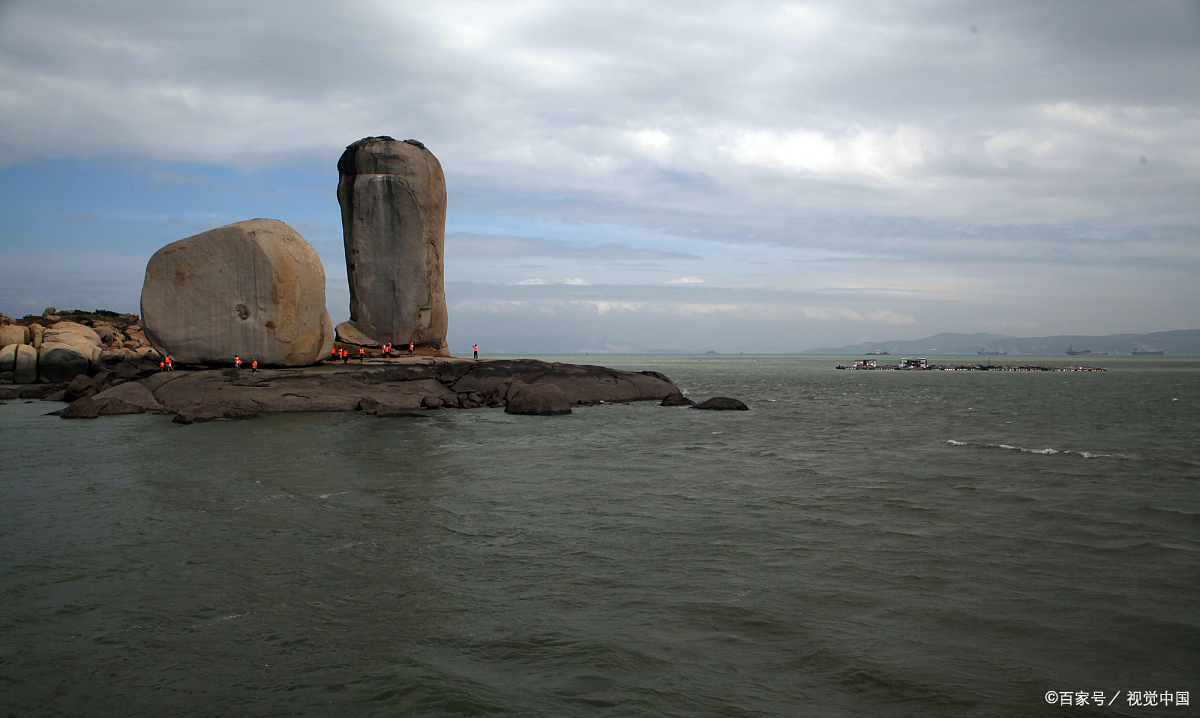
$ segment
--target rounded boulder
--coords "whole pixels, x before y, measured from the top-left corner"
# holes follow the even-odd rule
[[[150,345],[181,363],[232,363],[236,355],[248,362],[256,358],[260,365],[301,366],[315,363],[331,351],[335,334],[325,303],[325,275],[321,261],[312,246],[296,231],[278,220],[254,219],[221,227],[167,245],[154,254],[148,263],[141,299],[142,328]]]
[[[13,376],[12,380],[14,384],[33,384],[37,377],[37,350],[27,344],[10,344],[0,349],[0,371],[13,371]]]

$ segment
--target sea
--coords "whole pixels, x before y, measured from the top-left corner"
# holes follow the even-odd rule
[[[568,417],[509,416],[499,409],[429,411],[423,418],[381,418],[354,413],[284,414],[184,426],[158,414],[63,420],[45,414],[61,404],[8,401],[0,415],[0,716],[922,716],[1200,716],[1200,358],[992,358],[1010,363],[1083,363],[1108,369],[1095,373],[839,371],[852,356],[576,356],[548,358],[665,373],[691,398],[736,397],[751,411],[707,412],[643,402],[579,407]]]

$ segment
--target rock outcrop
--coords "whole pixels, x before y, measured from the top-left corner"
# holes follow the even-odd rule
[[[89,374],[92,362],[89,354],[84,354],[74,346],[62,343],[52,342],[43,342],[39,348],[38,371],[40,379],[47,383],[69,382],[77,376]],[[97,346],[97,356],[99,350]]]
[[[739,400],[728,397],[715,397],[695,405],[690,408],[701,410],[733,410],[746,411],[750,408]]]
[[[554,384],[527,384],[518,381],[514,383],[508,397],[505,413],[531,415],[562,415],[572,413],[571,404],[563,390]]]
[[[179,363],[232,363],[236,354],[247,362],[256,358],[261,366],[304,366],[322,359],[331,351],[335,334],[325,303],[325,275],[318,254],[300,234],[279,220],[255,219],[220,227],[167,245],[154,254],[148,264],[141,298],[142,328],[150,344]],[[137,341],[134,331],[130,330],[131,341]]]
[[[30,384],[37,380],[37,350],[26,344],[10,344],[0,349],[0,371],[11,371],[13,375],[11,379],[13,384]]]
[[[680,393],[671,395],[664,398],[660,405],[666,407],[672,407],[691,406],[696,405],[694,401],[684,396]]]
[[[421,354],[448,355],[446,344],[447,316],[443,275],[443,258],[446,209],[446,187],[442,167],[434,155],[416,140],[397,141],[389,137],[367,137],[348,146],[338,163],[339,181],[337,193],[341,210],[350,295],[350,320],[337,327],[340,341],[374,347],[389,341],[401,346],[413,341]]]
[[[29,331],[27,327],[13,324],[7,325],[0,325],[0,347],[16,344],[29,344]]]

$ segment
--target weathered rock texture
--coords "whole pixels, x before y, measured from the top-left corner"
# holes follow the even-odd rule
[[[735,410],[744,411],[749,410],[749,407],[739,400],[728,397],[713,397],[690,408],[702,410]]]
[[[143,332],[152,346],[181,363],[232,363],[236,354],[247,362],[256,358],[261,366],[303,366],[324,358],[332,348],[335,333],[325,303],[325,275],[318,254],[300,234],[280,221],[256,218],[222,227],[171,243],[154,254],[148,263],[141,299]]]
[[[78,377],[62,390],[61,399],[82,404],[72,416],[87,417],[137,409],[182,414],[181,422],[189,423],[207,418],[233,418],[267,412],[361,411],[380,416],[405,416],[436,409],[514,406],[514,413],[568,414],[573,404],[660,399],[680,391],[669,379],[656,372],[628,372],[598,367],[581,367],[530,360],[497,360],[482,362],[463,359],[423,359],[410,361],[343,365],[332,364],[303,368],[260,370],[256,376],[245,369],[157,372],[155,365],[125,363],[91,377]]]
[[[447,317],[443,275],[443,259],[446,207],[446,187],[442,169],[436,157],[420,143],[413,140],[397,141],[389,137],[368,137],[349,145],[338,162],[339,180],[337,195],[341,209],[350,296],[350,320],[338,326],[339,338],[344,342],[374,346],[388,342],[403,345],[414,342],[422,354],[449,355],[446,345]]]
[[[15,344],[29,344],[29,331],[27,327],[19,325],[11,325],[6,325],[0,326],[0,347]]]
[[[531,385],[518,381],[513,384],[505,410],[508,414],[559,415],[572,413],[571,403],[562,389],[553,384],[537,384]]]
[[[12,383],[17,384],[31,384],[37,379],[37,350],[30,346],[23,344],[11,344],[0,349],[0,371],[9,371],[13,372]]]

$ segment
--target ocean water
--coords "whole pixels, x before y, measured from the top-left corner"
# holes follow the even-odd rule
[[[149,415],[67,421],[42,415],[58,404],[9,402],[0,411],[0,714],[15,716],[1167,716],[1200,715],[1200,360],[1089,358],[1108,373],[857,372],[832,369],[843,357],[608,357],[567,357],[567,361],[663,371],[693,398],[734,395],[753,407],[750,412],[700,412],[641,403],[581,408],[569,417],[513,417],[494,409],[437,411],[422,419],[384,419],[353,414],[269,415],[259,420],[183,426]],[[1130,706],[1130,692],[1155,692],[1157,707]],[[1087,706],[1061,706],[1063,691],[1089,693]],[[1161,695],[1185,693],[1190,705],[1161,705]]]

